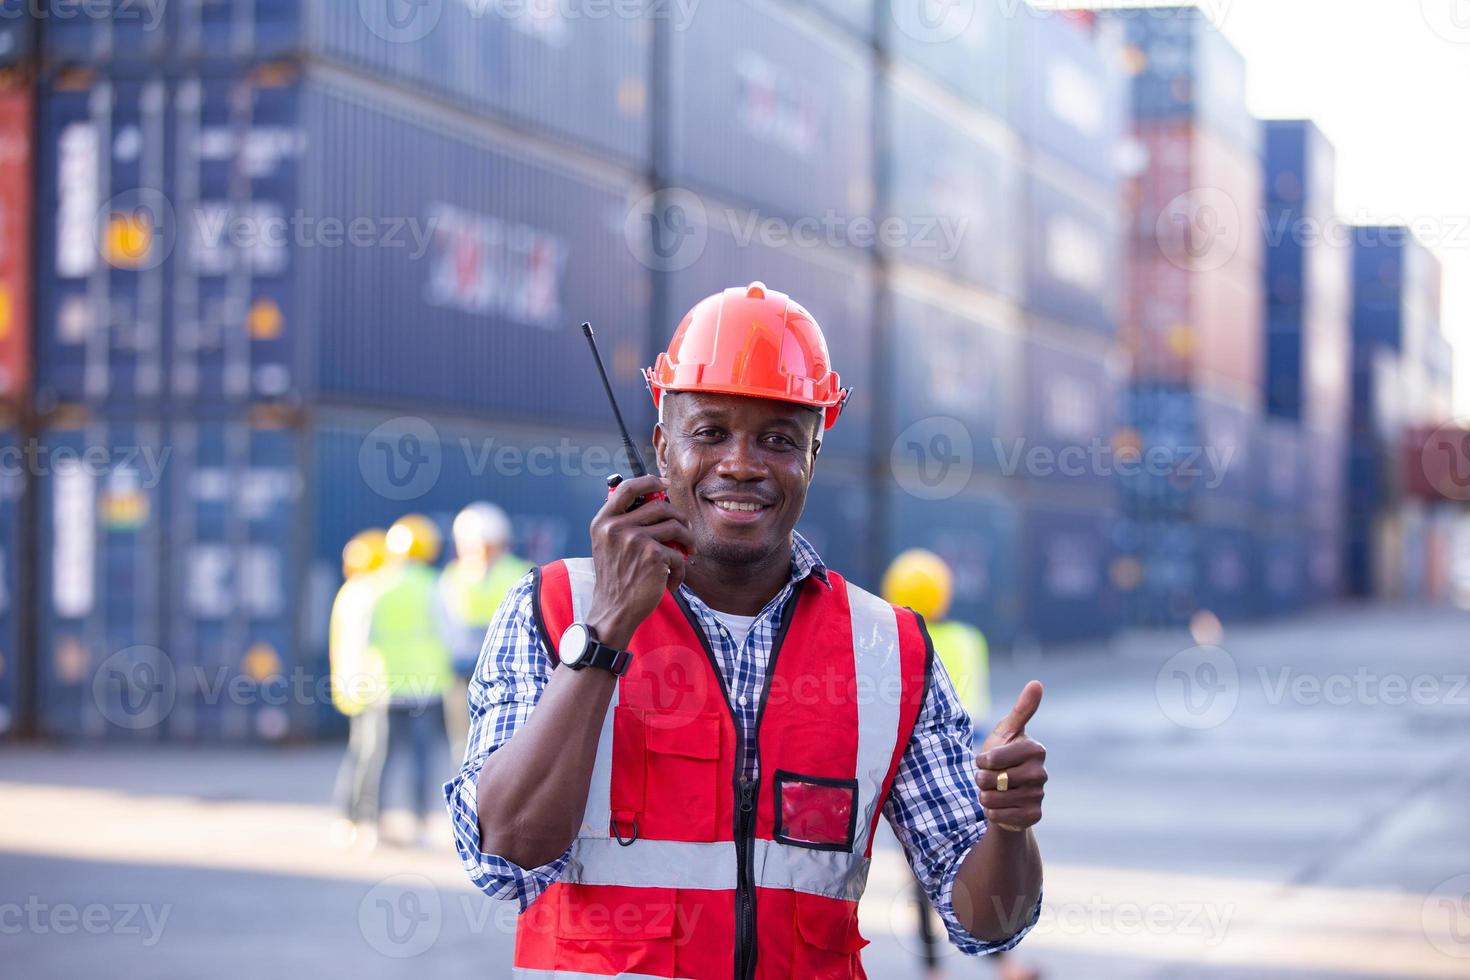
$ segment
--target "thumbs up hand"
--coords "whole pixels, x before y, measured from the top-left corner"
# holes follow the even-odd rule
[[[1039,822],[1047,774],[1045,768],[1046,749],[1026,735],[1025,727],[1037,711],[1043,695],[1043,686],[1034,679],[1024,687],[1011,710],[995,727],[983,743],[977,756],[977,776],[981,804],[990,823],[1006,831],[1021,832]]]

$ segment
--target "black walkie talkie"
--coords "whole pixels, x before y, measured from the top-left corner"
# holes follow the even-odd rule
[[[635,477],[647,475],[648,472],[640,452],[630,437],[617,403],[596,344],[590,322],[583,322],[582,330],[587,340],[618,426],[626,454]],[[667,494],[660,490],[636,498],[629,510],[632,510],[651,500],[668,500]],[[609,496],[624,479],[621,474],[613,473],[606,478]]]

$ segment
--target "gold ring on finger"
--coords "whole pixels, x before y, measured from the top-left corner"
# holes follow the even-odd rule
[[[998,773],[996,783],[996,788],[998,792],[1004,792],[1008,790],[1009,780],[1009,775],[1007,770],[1003,770]]]

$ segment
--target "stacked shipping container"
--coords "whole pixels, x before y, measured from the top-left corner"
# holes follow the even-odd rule
[[[1129,520],[1123,530],[1129,621],[1148,625],[1182,623],[1203,609],[1225,617],[1255,614],[1261,607],[1254,573],[1237,575],[1241,561],[1253,569],[1260,549],[1251,541],[1260,419],[1262,244],[1256,219],[1261,197],[1260,128],[1245,108],[1245,61],[1200,9],[1189,7],[1106,10],[1099,19],[1123,34],[1121,62],[1130,79],[1132,145],[1123,187],[1126,259],[1120,336],[1133,365],[1130,389],[1123,401],[1125,432],[1119,441],[1133,453],[1122,487]]]

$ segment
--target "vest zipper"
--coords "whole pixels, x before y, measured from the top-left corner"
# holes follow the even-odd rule
[[[744,779],[745,764],[744,741],[719,663],[698,621],[682,595],[674,593],[675,602],[692,629],[716,677],[723,700],[738,736],[733,779],[737,803],[733,829],[737,854],[736,937],[734,956],[735,980],[754,980],[757,946],[755,900],[751,846],[754,836],[755,812],[759,788],[759,728],[769,694],[777,658],[794,613],[803,581],[794,588],[786,601],[768,660],[765,679],[755,721],[755,779]]]

